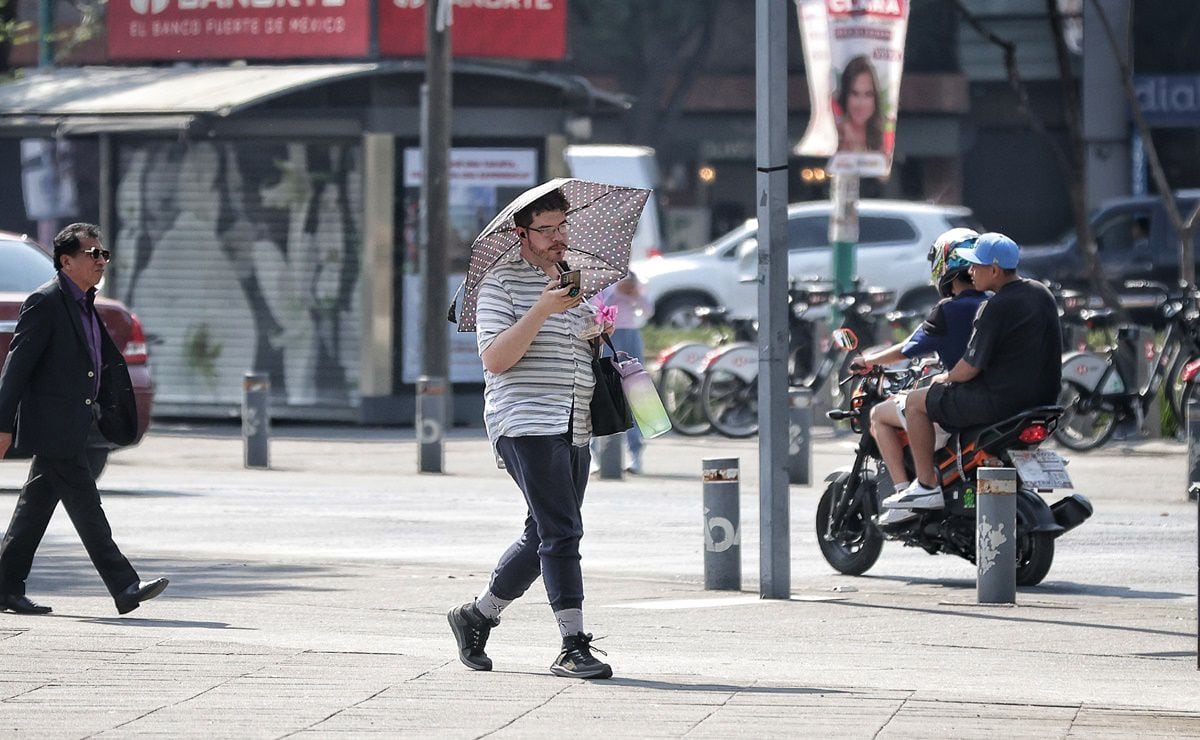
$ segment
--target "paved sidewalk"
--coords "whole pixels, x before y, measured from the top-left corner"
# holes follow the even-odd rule
[[[0,615],[0,736],[76,737],[101,736],[247,737],[401,735],[428,737],[654,736],[985,737],[1200,736],[1200,680],[1196,652],[1196,508],[1182,499],[1183,445],[1147,442],[1074,458],[1071,474],[1098,506],[1095,519],[1060,540],[1054,567],[1042,587],[1021,590],[1016,607],[975,606],[971,564],[888,544],[878,565],[864,578],[838,576],[819,558],[812,523],[819,486],[792,488],[792,600],[757,599],[756,442],[668,436],[648,447],[645,477],[589,485],[584,554],[587,623],[617,674],[603,683],[559,679],[547,673],[559,640],[539,583],[506,613],[489,646],[497,670],[486,675],[459,665],[444,612],[477,592],[523,516],[514,485],[493,463],[481,433],[458,430],[447,445],[447,475],[417,476],[411,430],[298,427],[276,430],[270,472],[242,470],[240,442],[231,428],[161,429],[140,447],[114,456],[101,486],[118,541],[145,577],[171,576],[166,594],[119,618],[63,514],[57,515],[35,565],[28,592],[56,609],[50,617]],[[728,455],[742,457],[743,592],[704,592],[698,475],[702,458]],[[821,475],[848,461],[851,439],[819,434],[813,464]],[[27,466],[4,462],[0,477],[0,508],[11,507]]]

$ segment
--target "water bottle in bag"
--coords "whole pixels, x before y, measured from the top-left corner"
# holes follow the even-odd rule
[[[644,438],[657,437],[671,430],[672,426],[671,422],[650,376],[637,358],[630,358],[617,363],[622,380],[622,387],[632,411],[636,423]]]

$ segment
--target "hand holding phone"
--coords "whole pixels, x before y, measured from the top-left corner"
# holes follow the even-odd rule
[[[568,294],[571,297],[578,297],[581,291],[581,270],[570,270],[561,273],[559,287],[562,288],[569,287]]]

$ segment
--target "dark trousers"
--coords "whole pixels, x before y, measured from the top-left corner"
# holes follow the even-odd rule
[[[587,446],[573,446],[569,434],[551,436],[501,437],[497,443],[497,449],[508,471],[523,492],[528,509],[524,532],[501,557],[493,573],[489,589],[497,598],[513,600],[523,595],[540,574],[543,579],[550,605],[556,611],[572,608],[581,608],[584,595],[580,562],[579,545],[583,532],[581,509],[589,472],[590,454]]]
[[[86,456],[82,452],[74,458],[62,459],[34,456],[28,479],[22,490],[0,550],[0,594],[23,595],[34,556],[60,499],[109,593],[114,596],[139,580],[138,575],[113,541],[110,525],[102,507],[98,491],[87,464]]]

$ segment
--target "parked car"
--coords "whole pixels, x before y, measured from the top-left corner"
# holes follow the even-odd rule
[[[724,306],[732,319],[757,317],[756,269],[757,219],[751,219],[704,248],[633,262],[632,269],[644,281],[646,294],[655,306],[655,323],[681,327],[695,325],[694,308]],[[862,200],[858,208],[860,233],[856,253],[856,272],[865,284],[887,288],[896,294],[895,308],[918,311],[935,303],[938,297],[930,282],[927,248],[939,234],[954,227],[980,228],[968,208],[899,201]],[[831,204],[828,200],[792,204],[788,210],[789,277],[794,280],[832,278],[832,252],[828,237]]]
[[[53,260],[44,250],[26,236],[0,231],[0,358],[7,358],[21,305],[31,293],[55,275]],[[154,388],[148,362],[148,346],[142,326],[136,316],[122,302],[98,296],[96,304],[100,317],[117,347],[121,348],[129,370],[137,404],[139,439],[149,427],[154,395]],[[113,446],[95,430],[88,442],[87,458],[94,477],[98,477],[106,465],[109,453]]]
[[[1146,195],[1107,200],[1091,214],[1090,219],[1104,278],[1118,294],[1124,307],[1130,310],[1133,318],[1141,323],[1153,323],[1156,319],[1151,309],[1161,298],[1161,292],[1136,287],[1138,283],[1153,282],[1174,288],[1179,282],[1179,256],[1177,235],[1158,196]],[[1065,288],[1089,292],[1088,272],[1073,228],[1055,244],[1023,246],[1020,270],[1025,275],[1061,285]],[[1200,199],[1200,190],[1184,190],[1176,193],[1178,204],[1185,217]],[[1200,266],[1200,232],[1193,247]]]

